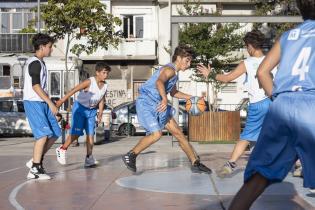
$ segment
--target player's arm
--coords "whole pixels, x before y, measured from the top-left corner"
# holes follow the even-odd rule
[[[215,77],[216,80],[226,83],[234,80],[243,74],[246,73],[246,67],[244,61],[242,61],[235,69],[226,74],[216,74]],[[202,64],[200,64],[197,66],[197,70],[201,73],[207,78],[212,71],[209,63],[208,67],[207,67]]]
[[[86,80],[76,86],[70,91],[62,98],[56,102],[56,104],[58,108],[70,97],[77,92],[83,89],[85,89],[89,87],[91,83],[90,79],[86,79]]]
[[[174,86],[171,91],[171,93],[170,91],[171,96],[176,98],[188,100],[189,99],[193,96],[189,95],[177,90],[176,86]]]
[[[265,58],[260,65],[258,69],[257,74],[258,79],[261,86],[265,91],[267,96],[271,96],[272,95],[273,83],[271,71],[277,66],[280,61],[281,51],[280,43],[278,39],[276,42]]]
[[[98,113],[97,122],[100,123],[102,119],[103,112],[105,104],[105,94],[100,101],[98,106],[99,112]]]
[[[159,76],[156,82],[156,86],[159,93],[162,98],[162,100],[159,106],[158,107],[157,111],[161,112],[166,110],[167,106],[167,96],[165,88],[165,84],[169,79],[175,75],[175,71],[172,68],[168,67],[164,67],[161,71]]]
[[[47,103],[53,114],[57,114],[58,110],[54,103],[52,102],[46,93],[42,88],[40,84],[40,79],[41,65],[39,61],[33,61],[29,66],[29,74],[32,80],[32,88],[40,98],[44,100]]]

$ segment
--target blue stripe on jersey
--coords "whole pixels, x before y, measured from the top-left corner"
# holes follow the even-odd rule
[[[315,20],[307,20],[298,26],[294,29],[288,31],[283,34],[280,39],[281,53],[281,58],[278,70],[274,80],[274,84],[273,95],[277,95],[283,92],[302,91],[315,90],[315,24]]]
[[[175,66],[171,63],[170,63],[161,67],[152,75],[150,79],[145,82],[139,89],[139,93],[147,95],[148,97],[157,102],[162,100],[161,96],[156,87],[156,82],[160,74],[162,68],[167,67],[167,66],[170,67],[175,70]],[[176,84],[176,83],[178,80],[178,76],[176,73],[173,77],[168,80],[165,84],[165,90],[167,94],[169,93]]]

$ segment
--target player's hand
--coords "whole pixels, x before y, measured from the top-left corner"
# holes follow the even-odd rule
[[[158,112],[164,112],[167,108],[167,104],[168,106],[167,102],[167,98],[166,100],[162,99],[162,100],[158,106],[157,109]]]
[[[102,116],[101,115],[97,117],[97,124],[100,124],[102,120]]]
[[[197,70],[205,77],[207,78],[209,74],[210,74],[212,70],[211,71],[211,66],[209,63],[207,68],[206,66],[202,64],[198,64],[197,66]]]
[[[63,103],[61,100],[59,100],[55,102],[56,107],[59,108],[60,108]]]
[[[53,103],[49,105],[49,107],[53,114],[56,115],[58,113],[58,109]]]

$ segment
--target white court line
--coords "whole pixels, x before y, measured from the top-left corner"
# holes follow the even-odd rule
[[[0,174],[8,173],[9,172],[14,171],[25,167],[20,167],[16,168],[10,169],[6,171],[1,171]]]
[[[20,189],[26,184],[31,181],[35,181],[33,180],[28,180],[15,187],[12,191],[9,196],[9,200],[12,205],[13,206],[18,210],[26,210],[17,202],[16,197],[16,196]]]

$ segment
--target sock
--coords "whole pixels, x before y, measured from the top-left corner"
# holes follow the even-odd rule
[[[33,161],[32,168],[35,167],[38,169],[38,167],[39,169],[41,164],[39,163],[34,163]]]
[[[231,167],[234,168],[238,165],[234,162],[228,161]]]

